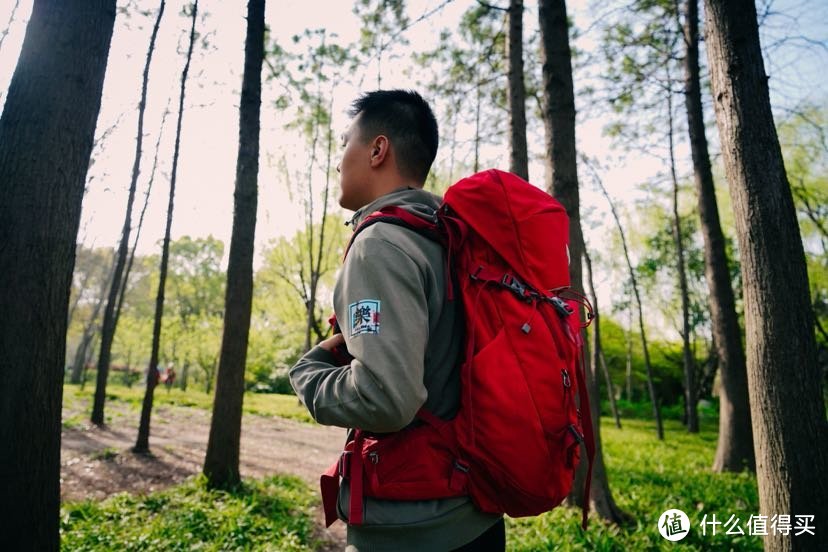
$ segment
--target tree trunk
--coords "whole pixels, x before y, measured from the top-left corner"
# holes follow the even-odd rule
[[[591,260],[589,253],[584,249],[584,259],[586,266],[587,281],[592,304],[594,317],[592,322],[593,330],[593,353],[592,362],[593,378],[595,378],[596,397],[596,401],[600,400],[597,371],[599,366],[601,367],[607,388],[608,398],[613,416],[615,421],[616,427],[621,428],[620,419],[616,403],[611,380],[604,356],[602,346],[600,331],[600,318],[598,300],[594,285],[593,274]]]
[[[8,90],[0,124],[0,298],[0,498],[0,519],[5,530],[0,533],[0,548],[7,550],[59,550],[59,533],[61,412],[68,308],[85,176],[93,143],[116,8],[115,1],[35,0],[17,65]]]
[[[158,368],[160,345],[160,337],[165,299],[165,289],[169,257],[169,247],[174,207],[175,192],[180,146],[181,131],[183,119],[186,84],[196,37],[195,31],[198,9],[198,0],[196,0],[192,7],[189,43],[185,64],[182,72],[179,99],[176,133],[172,165],[165,233],[163,241],[159,277],[159,282],[156,299],[150,360],[147,369],[145,394],[143,399],[137,439],[133,451],[137,453],[145,453],[149,452],[150,421],[154,395],[154,390],[157,385],[159,376]]]
[[[80,343],[76,351],[71,371],[70,382],[74,384],[80,383],[83,369],[86,361],[88,348],[92,341],[97,327],[97,320],[106,298],[106,292],[110,284],[112,273],[110,273],[110,278],[103,280],[98,299],[89,320],[84,329]]]
[[[759,39],[755,7],[753,0],[706,0],[706,40],[717,119],[742,260],[747,352],[747,369],[761,514],[815,515],[815,520],[828,520],[828,478],[828,427],[823,400],[821,374],[817,362],[814,326],[804,252],[791,193],[772,116],[768,88]],[[766,550],[828,550],[828,531],[821,530],[815,536],[772,533],[765,539]]]
[[[183,362],[182,372],[179,385],[182,391],[186,391],[188,383],[189,371],[189,360],[185,359],[184,364]]]
[[[474,174],[480,171],[480,146],[481,142],[480,135],[481,111],[481,84],[478,79],[476,86],[475,100],[476,98],[475,116],[474,152],[473,170]]]
[[[655,388],[652,367],[643,320],[643,308],[634,269],[630,257],[625,234],[618,214],[614,204],[606,189],[595,171],[589,167],[600,189],[610,206],[612,214],[618,228],[634,294],[638,312],[639,327],[647,377],[647,384],[652,404],[658,439],[664,440],[663,425],[660,414],[660,408],[658,396]],[[628,350],[627,354],[631,356],[631,350]]]
[[[704,122],[700,81],[698,13],[698,0],[687,0],[684,26],[685,52],[685,93],[689,135],[702,236],[704,241],[705,273],[709,294],[709,304],[713,337],[718,358],[721,382],[719,416],[719,438],[713,467],[714,471],[739,471],[746,467],[755,471],[755,463],[744,353],[725,247],[725,241],[720,222]]]
[[[688,432],[695,433],[699,432],[696,389],[695,361],[690,344],[689,295],[685,259],[685,253],[679,209],[679,186],[676,171],[676,166],[674,146],[674,127],[672,78],[667,64],[668,86],[666,93],[668,113],[668,147],[673,200],[673,234],[677,257],[677,271],[681,298],[683,367],[684,371],[684,396],[686,425]]]
[[[628,328],[624,332],[626,348],[626,357],[625,372],[626,376],[625,380],[626,384],[627,400],[631,402],[633,401],[632,383],[632,345],[633,347],[631,332],[632,334],[632,324],[633,312],[631,307],[628,308],[629,318]]]
[[[606,384],[611,407],[616,427],[620,430],[622,427],[619,410],[618,409],[614,389],[603,349],[602,345],[599,349],[600,361]]]
[[[577,292],[583,294],[581,258],[585,251],[583,236],[580,223],[575,132],[575,107],[566,9],[564,0],[542,0],[539,5],[539,20],[541,32],[541,52],[543,77],[544,119],[546,134],[546,178],[547,190],[560,201],[567,211],[570,221],[570,269],[571,287]],[[591,410],[595,443],[590,499],[599,515],[616,523],[623,522],[627,517],[615,504],[610,491],[601,450],[598,385],[593,370],[587,370],[586,376],[588,392],[592,397]],[[576,504],[582,503],[580,480],[583,476],[583,470],[579,468],[570,498]],[[589,359],[589,350],[586,344],[583,353]]]
[[[112,347],[118,320],[118,297],[129,248],[132,212],[140,167],[144,131],[143,127],[147,93],[149,71],[154,51],[155,42],[164,8],[165,2],[162,0],[152,33],[144,67],[141,95],[138,111],[138,119],[136,137],[136,147],[128,196],[125,218],[108,300],[105,310],[97,374],[96,386],[91,421],[97,425],[102,425],[104,421],[105,395]]]
[[[509,110],[510,154],[510,171],[528,181],[528,153],[526,133],[525,87],[524,80],[523,49],[523,0],[510,0],[509,15],[508,54]]]
[[[239,455],[245,368],[251,315],[253,283],[253,259],[257,201],[261,92],[261,72],[264,54],[264,22],[265,0],[249,0],[245,49],[245,61],[240,108],[239,147],[237,163],[234,220],[230,251],[226,294],[224,327],[213,412],[205,462],[203,471],[211,487],[226,488],[234,486],[240,482]]]
[[[169,110],[165,109],[161,122],[158,135],[155,146],[155,151],[153,165],[144,198],[144,202],[140,213],[133,243],[122,279],[122,283],[119,292],[115,314],[115,320],[119,318],[123,305],[128,286],[129,278],[134,261],[150,197],[153,186],[164,127]],[[163,2],[159,14],[159,21],[163,10]],[[169,105],[169,98],[168,103],[167,108]]]

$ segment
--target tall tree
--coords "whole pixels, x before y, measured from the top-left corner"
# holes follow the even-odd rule
[[[683,26],[685,51],[684,62],[685,90],[685,103],[699,214],[704,245],[705,275],[709,292],[709,303],[713,340],[716,349],[721,384],[719,406],[719,436],[713,467],[714,471],[738,471],[744,468],[755,469],[755,462],[744,352],[725,246],[725,239],[721,228],[704,122],[700,81],[698,12],[698,0],[686,0]]]
[[[0,124],[0,308],[0,454],[0,514],[5,530],[0,533],[0,548],[11,550],[59,550],[60,454],[61,415],[68,305],[85,177],[93,143],[116,8],[115,1],[35,0],[17,65],[10,84]]]
[[[577,159],[575,135],[575,109],[568,22],[564,0],[542,0],[539,4],[539,20],[541,32],[541,49],[543,92],[543,113],[546,135],[546,179],[547,191],[561,202],[567,211],[570,223],[570,275],[572,288],[577,292],[584,294],[581,260],[585,250],[584,240],[580,222],[579,189],[577,174]],[[611,494],[603,461],[599,429],[599,394],[596,375],[597,368],[586,373],[588,390],[592,398],[590,405],[595,439],[595,454],[590,499],[599,515],[615,522],[621,522],[628,517],[616,505]],[[573,495],[576,504],[580,497]],[[588,359],[588,350],[583,352]]]
[[[240,483],[239,456],[244,380],[252,305],[254,240],[257,208],[261,93],[261,76],[264,53],[264,22],[265,0],[248,0],[247,33],[245,44],[245,60],[240,107],[239,142],[236,177],[234,220],[231,240],[225,301],[225,318],[215,398],[209,438],[203,471],[211,487],[227,488]]]
[[[761,513],[769,516],[786,513],[814,515],[816,520],[828,520],[828,480],[821,475],[828,473],[828,430],[822,393],[822,377],[817,363],[813,313],[810,301],[805,257],[792,196],[771,111],[768,86],[760,44],[755,6],[752,0],[705,0],[707,49],[716,114],[741,256],[747,349],[747,369]],[[818,531],[813,535],[784,535],[776,531],[765,537],[766,550],[828,550],[828,531]]]
[[[676,168],[674,115],[673,100],[673,80],[668,63],[667,68],[667,88],[666,93],[668,118],[668,127],[667,131],[669,164],[672,188],[673,237],[676,251],[676,264],[681,302],[682,325],[681,329],[684,377],[684,402],[686,426],[689,432],[694,433],[699,432],[695,360],[691,345],[690,312],[688,284],[685,257],[685,246],[682,228],[682,221],[679,209],[679,185]]]
[[[510,0],[509,13],[508,56],[509,107],[510,159],[510,171],[528,181],[528,153],[526,133],[526,94],[524,78],[523,49],[523,0]]]
[[[133,451],[139,453],[149,452],[149,444],[150,422],[153,400],[154,390],[158,382],[158,368],[161,328],[164,308],[166,279],[168,267],[171,230],[173,217],[177,172],[180,150],[180,142],[187,82],[196,36],[195,28],[198,14],[198,0],[195,0],[190,9],[191,23],[188,48],[184,67],[181,76],[176,131],[172,164],[165,231],[162,247],[162,253],[160,262],[159,281],[156,298],[150,359],[147,369],[145,394],[143,399],[137,439]]]
[[[143,149],[144,122],[150,66],[155,48],[155,44],[166,1],[162,0],[156,18],[151,35],[143,72],[141,94],[138,110],[135,153],[124,222],[109,294],[104,313],[99,357],[97,367],[96,386],[91,417],[93,423],[101,426],[104,422],[104,409],[106,394],[106,387],[111,357],[111,349],[117,325],[117,309],[118,297],[129,248],[132,212]]]

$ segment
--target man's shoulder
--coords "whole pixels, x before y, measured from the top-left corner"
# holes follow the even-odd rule
[[[423,235],[416,230],[410,227],[390,222],[377,222],[372,224],[359,233],[354,242],[354,247],[358,244],[369,252],[373,248],[382,246],[375,243],[379,242],[386,246],[399,250],[414,260],[417,264],[433,262],[433,257],[442,255],[442,245]]]

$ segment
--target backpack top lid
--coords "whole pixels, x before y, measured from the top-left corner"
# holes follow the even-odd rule
[[[569,287],[569,218],[563,206],[551,196],[514,174],[495,169],[489,169],[460,180],[448,189],[443,201],[510,266],[527,283],[539,291],[546,291]]]

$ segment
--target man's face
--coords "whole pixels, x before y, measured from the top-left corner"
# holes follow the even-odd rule
[[[342,135],[344,150],[337,169],[340,175],[340,194],[339,203],[342,208],[355,211],[364,206],[368,203],[367,197],[369,193],[367,189],[371,166],[371,144],[365,140],[361,133],[359,125],[360,115],[356,115],[347,131]]]

